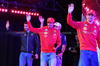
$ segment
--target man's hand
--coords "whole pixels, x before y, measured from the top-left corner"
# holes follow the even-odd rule
[[[45,20],[42,16],[40,16],[38,17],[40,22],[43,23],[44,23],[44,19]]]
[[[10,25],[8,20],[7,22],[6,20],[6,29],[8,30]]]
[[[75,50],[73,50],[70,52],[76,53],[78,52],[74,49]]]
[[[28,23],[31,19],[31,16],[30,15],[26,15],[26,19]]]
[[[73,51],[72,49],[71,51],[72,48],[70,47],[69,46],[69,51],[73,52],[71,53],[76,53],[77,52],[73,47]]]
[[[71,47],[69,47],[69,52],[71,49]]]
[[[38,59],[39,58],[38,54],[35,54],[35,59]]]
[[[63,56],[63,53],[59,53],[58,56],[61,57]]]
[[[72,3],[68,5],[68,13],[72,13],[74,9],[74,4]]]
[[[53,49],[53,51],[57,50],[58,46],[59,45],[55,43]]]

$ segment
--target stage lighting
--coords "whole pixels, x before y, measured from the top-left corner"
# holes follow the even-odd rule
[[[16,10],[11,10],[11,13],[20,14],[26,15],[29,14],[33,16],[39,16],[39,13],[31,12],[24,11]]]
[[[95,21],[97,25],[100,25],[98,20]]]
[[[0,8],[0,12],[8,12],[8,9]]]

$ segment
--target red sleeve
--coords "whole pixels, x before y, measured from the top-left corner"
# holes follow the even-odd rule
[[[29,29],[30,31],[35,33],[38,34],[39,34],[41,29],[40,28],[36,28],[32,27],[31,22],[27,22],[28,24]]]
[[[57,38],[57,42],[59,48],[61,44],[61,41],[60,32],[59,32]]]
[[[81,23],[82,22],[76,22],[72,20],[72,15],[68,13],[67,18],[67,23],[72,27],[76,29],[78,29],[80,27]]]
[[[100,28],[99,31],[97,38],[98,47],[100,50]]]

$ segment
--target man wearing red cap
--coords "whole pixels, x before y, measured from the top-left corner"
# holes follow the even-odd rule
[[[47,26],[46,26],[42,28],[33,28],[30,22],[31,18],[31,17],[29,14],[27,17],[26,15],[26,19],[30,30],[31,31],[35,33],[39,34],[41,43],[41,59],[40,63],[41,61],[41,66],[47,66],[47,63],[49,63],[49,66],[56,66],[56,52],[57,46],[58,48],[61,44],[61,41],[60,34],[59,30],[55,29],[53,26],[55,21],[54,18],[50,17],[47,19]],[[57,45],[56,43],[57,41]]]
[[[64,52],[66,48],[67,43],[66,42],[66,36],[60,32],[61,42],[61,44],[59,48],[58,46],[56,53],[56,57],[57,61],[56,66],[62,66],[62,57]],[[59,30],[60,31],[62,26],[59,22],[55,22],[54,25],[55,29]],[[40,27],[41,27],[45,26],[43,24],[45,19],[41,16],[39,16],[39,20],[41,24]]]
[[[97,23],[94,22],[95,16],[95,12],[96,11],[92,10],[87,11],[86,16],[86,18],[87,20],[83,22],[76,22],[72,20],[72,16],[71,13],[73,12],[74,8],[74,4],[70,4],[69,6],[68,4],[68,9],[67,22],[68,24],[77,30],[79,40],[80,44],[80,55],[79,66],[99,66],[98,62],[97,53],[97,43],[98,42],[98,44],[100,44],[100,41],[99,43],[98,41],[99,39],[98,40],[99,36],[98,38],[99,33],[100,29],[99,31],[99,26],[95,24]],[[97,42],[96,43],[96,39],[97,41]]]

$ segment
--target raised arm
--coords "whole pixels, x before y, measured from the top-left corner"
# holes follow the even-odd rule
[[[12,31],[9,29],[10,24],[8,20],[6,23],[6,28],[11,35],[15,36],[19,36],[23,33],[22,32],[18,32]]]
[[[31,21],[31,16],[30,15],[26,15],[26,18],[28,25],[30,31],[35,33],[38,34],[40,34],[38,33],[42,30],[39,28],[34,28],[31,24],[30,19]]]
[[[40,23],[40,28],[44,27],[44,21],[45,19],[41,16],[38,17],[38,18],[41,24]]]
[[[80,26],[81,22],[76,22],[72,20],[72,15],[71,15],[74,9],[74,4],[72,3],[73,4],[69,4],[68,7],[68,12],[67,19],[67,23],[72,27],[76,29],[78,29]]]

